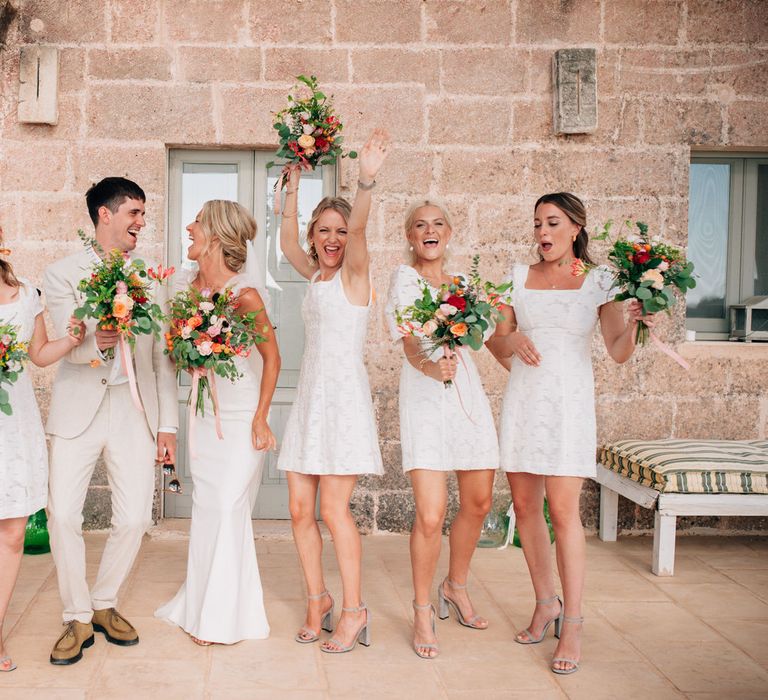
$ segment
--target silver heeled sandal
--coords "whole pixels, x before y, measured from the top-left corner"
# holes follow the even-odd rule
[[[0,659],[0,672],[10,672],[16,669],[17,665],[13,662],[11,656],[5,656]],[[8,663],[8,668],[3,668],[2,665]]]
[[[439,647],[437,643],[416,643],[414,638],[413,645],[413,649],[417,656],[426,659],[435,659],[439,653]],[[425,605],[417,605],[414,599],[412,603],[414,610],[431,610],[431,626],[433,634],[436,636],[435,618],[436,614],[434,606],[430,603]],[[419,649],[435,650],[435,654],[431,655],[428,653],[420,653]],[[414,627],[415,625],[415,618],[414,620]]]
[[[465,619],[458,606],[452,599],[445,595],[444,589],[446,582],[453,588],[457,590],[467,589],[467,584],[459,584],[455,583],[446,577],[438,588],[438,598],[439,608],[438,617],[442,620],[449,618],[449,607],[453,609],[458,622],[462,625],[469,628],[482,630],[487,629],[488,625],[482,626],[476,623],[484,618],[476,613],[469,620]]]
[[[580,660],[578,660],[562,657],[553,657],[550,667],[553,672],[560,675],[566,675],[574,673],[579,670],[579,666]],[[583,617],[575,617],[563,616],[563,623],[583,624],[584,619]],[[555,668],[555,664],[559,662],[571,664],[571,668],[561,669]]]
[[[306,596],[308,600],[318,600],[328,596],[331,601],[331,606],[323,615],[321,619],[321,629],[330,633],[333,632],[333,624],[334,602],[332,597],[329,592],[326,590],[319,594]],[[320,631],[316,632],[305,625],[298,632],[295,637],[295,641],[305,644],[314,642],[319,639]]]
[[[536,600],[536,605],[547,605],[557,600],[560,604],[560,611],[558,615],[547,622],[544,627],[541,633],[538,637],[534,637],[529,628],[523,630],[515,635],[514,640],[520,644],[536,644],[541,642],[544,638],[551,624],[555,622],[554,633],[555,637],[559,639],[561,627],[564,619],[564,607],[560,597],[556,595],[548,599]],[[526,634],[528,639],[520,639],[519,634]]]
[[[358,631],[349,646],[343,647],[337,639],[333,638],[323,643],[320,648],[322,652],[329,653],[345,653],[353,650],[358,642],[366,647],[370,646],[370,613],[365,604],[361,602],[360,606],[353,608],[348,608],[342,607],[342,612],[357,613],[365,610],[365,622]],[[331,648],[325,644],[330,645],[332,644],[339,648]]]

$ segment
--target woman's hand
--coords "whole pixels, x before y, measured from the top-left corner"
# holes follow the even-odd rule
[[[451,355],[440,358],[438,361],[428,361],[424,363],[423,371],[425,375],[440,382],[445,382],[452,381],[456,376],[458,361],[456,353],[451,353]]]
[[[255,450],[259,451],[263,450],[267,451],[276,449],[276,439],[269,426],[266,419],[257,415],[254,418],[252,424],[252,443]]]
[[[301,175],[301,167],[297,164],[289,168],[289,172],[287,188],[287,194],[292,194],[296,192],[298,188]]]
[[[386,158],[390,141],[389,133],[384,129],[378,127],[372,133],[359,153],[359,180],[365,185],[369,185],[373,183],[378,173]]]
[[[523,333],[518,331],[513,331],[509,336],[509,346],[514,354],[524,363],[530,366],[540,366],[541,356],[528,336]]]
[[[79,346],[84,341],[86,330],[84,322],[73,316],[71,316],[67,326],[68,337],[73,347]]]
[[[628,324],[633,328],[641,321],[649,328],[653,328],[655,324],[655,314],[644,314],[642,303],[635,299],[631,300],[627,306],[628,314]]]

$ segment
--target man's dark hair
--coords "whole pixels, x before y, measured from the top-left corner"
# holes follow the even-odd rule
[[[136,199],[146,202],[146,195],[139,185],[132,181],[121,177],[107,177],[92,186],[85,194],[89,215],[95,227],[98,222],[98,210],[104,205],[111,211],[115,213],[126,198]]]

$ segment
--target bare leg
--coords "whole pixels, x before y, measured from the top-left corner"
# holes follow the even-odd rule
[[[349,502],[357,480],[357,475],[329,475],[321,477],[320,498],[321,516],[331,532],[342,581],[344,608],[358,608],[362,605],[361,588],[361,560],[362,552],[360,536],[349,507]],[[338,641],[338,645],[323,641],[323,647],[334,649],[349,646],[365,622],[367,613],[362,610],[356,612],[342,612],[333,638]]]
[[[7,656],[3,636],[3,626],[11,597],[18,575],[22,559],[24,538],[27,517],[0,519],[0,658]],[[5,670],[11,669],[12,661],[6,661],[1,666]]]
[[[510,485],[518,529],[523,551],[529,571],[537,600],[548,600],[555,596],[554,578],[551,566],[549,533],[543,513],[544,487],[544,476],[518,472],[508,472],[507,477]],[[559,614],[559,603],[554,599],[551,603],[535,606],[532,618],[528,628],[530,634],[523,629],[515,636],[523,641],[538,637],[548,621]]]
[[[306,587],[309,596],[317,596],[326,590],[323,576],[321,556],[322,552],[322,537],[315,516],[315,506],[319,480],[317,475],[307,475],[288,471],[287,475],[289,491],[289,508],[294,539],[305,578]],[[322,617],[329,609],[332,603],[330,597],[327,596],[308,600],[305,627],[319,633]],[[311,635],[302,630],[299,635],[305,639],[310,639]]]
[[[441,546],[442,527],[445,517],[447,502],[447,493],[445,472],[417,469],[409,472],[413,489],[416,512],[410,538],[410,551],[414,591],[414,603],[419,606],[427,606],[431,600],[431,590]],[[419,646],[419,644],[436,644],[436,639],[432,629],[432,612],[430,608],[414,608],[414,644],[419,654],[431,658],[437,656],[437,649]]]
[[[448,581],[444,590],[460,609],[465,620],[472,620],[475,613],[466,588],[454,587],[451,583],[466,587],[470,562],[475,550],[484,519],[491,507],[494,470],[479,470],[457,471],[460,500],[460,508],[451,526],[450,535],[450,559]],[[488,626],[488,621],[478,616],[471,623],[482,630]]]
[[[580,618],[586,565],[585,540],[580,515],[580,497],[583,480],[578,477],[546,477],[546,489],[552,523],[555,531],[557,564],[563,590],[565,616],[573,618]],[[581,640],[581,623],[567,622],[563,624],[560,640],[554,652],[554,657],[562,657],[576,661],[580,660]],[[567,662],[557,662],[554,667],[563,670],[570,670],[574,665]]]

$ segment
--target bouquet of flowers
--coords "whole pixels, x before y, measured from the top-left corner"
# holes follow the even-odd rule
[[[74,316],[81,320],[87,317],[97,319],[99,330],[114,330],[120,333],[122,349],[124,340],[134,344],[136,334],[153,334],[158,338],[164,316],[159,305],[149,301],[149,290],[152,280],[161,284],[174,273],[174,268],[164,269],[161,265],[157,271],[147,267],[141,259],[132,259],[118,249],[105,254],[96,241],[79,230],[78,234],[85,244],[92,247],[104,255],[102,260],[94,264],[91,276],[79,281],[78,290],[86,297],[83,305],[74,311]],[[114,357],[114,350],[106,351],[108,357]]]
[[[675,301],[675,289],[683,294],[697,285],[693,275],[694,264],[686,260],[682,251],[661,241],[659,237],[649,237],[647,224],[640,222],[628,221],[623,224],[630,229],[630,233],[613,241],[609,235],[613,221],[608,221],[599,235],[593,238],[597,240],[611,240],[612,244],[608,257],[614,273],[614,288],[619,290],[613,300],[620,301],[635,299],[641,303],[645,313],[669,312]],[[642,345],[646,344],[650,336],[650,329],[641,320],[637,328],[636,342]],[[592,267],[577,258],[572,264],[573,275],[583,275]],[[633,227],[637,229],[637,233],[632,232]]]
[[[193,389],[190,400],[195,393],[195,413],[204,414],[204,390],[214,404],[214,412],[218,415],[215,382],[210,382],[207,376],[208,370],[233,382],[241,376],[234,360],[235,357],[248,357],[255,344],[266,341],[267,327],[257,327],[256,312],[237,314],[239,304],[233,291],[229,288],[220,293],[211,294],[211,290],[207,289],[200,291],[190,287],[174,295],[170,305],[170,329],[166,336],[166,354],[172,358],[179,373],[185,369],[193,373]]]
[[[500,308],[512,286],[511,282],[498,285],[481,279],[478,272],[479,256],[475,254],[473,258],[468,282],[463,276],[455,276],[451,283],[442,285],[436,292],[425,281],[421,280],[422,296],[411,305],[394,311],[398,327],[402,335],[411,335],[426,339],[425,347],[422,351],[425,357],[429,357],[436,349],[442,347],[445,354],[461,346],[467,346],[474,350],[481,349],[486,331],[502,318]],[[451,385],[450,381],[445,383],[446,387]]]
[[[9,324],[0,324],[0,411],[8,416],[13,414],[8,391],[1,386],[4,384],[11,385],[16,382],[23,370],[27,357],[27,344],[17,340],[17,327]]]
[[[288,95],[289,106],[277,113],[273,127],[278,132],[280,145],[275,157],[285,159],[284,168],[276,188],[278,192],[286,181],[287,174],[292,167],[299,167],[309,170],[321,165],[334,165],[339,157],[357,158],[357,153],[353,150],[345,154],[342,148],[343,138],[341,134],[344,126],[333,112],[332,105],[324,93],[319,90],[316,77],[300,75],[296,79],[309,90],[310,94],[304,97]],[[270,162],[266,167],[272,167],[276,163]]]

